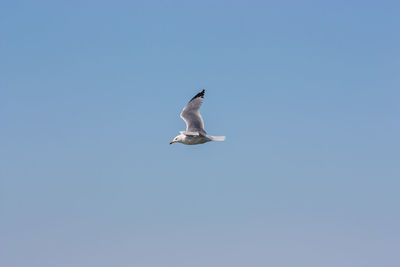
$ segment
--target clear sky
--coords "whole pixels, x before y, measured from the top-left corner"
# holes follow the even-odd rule
[[[0,1],[0,266],[9,267],[223,267],[354,267],[400,267],[400,193],[400,104],[400,4],[396,1],[279,1]],[[186,127],[178,116],[184,104],[203,88],[207,89],[202,110],[208,134],[228,136],[226,142],[214,142],[197,146],[169,145],[169,141]]]

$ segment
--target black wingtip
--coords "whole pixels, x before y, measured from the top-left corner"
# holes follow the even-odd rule
[[[205,90],[204,88],[200,93],[196,94],[190,101],[191,101],[199,97],[204,98]]]

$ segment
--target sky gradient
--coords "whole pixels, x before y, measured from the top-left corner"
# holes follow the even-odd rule
[[[0,267],[104,267],[108,266],[167,267],[322,267],[398,267],[400,242],[400,141],[400,51],[400,4],[393,1],[208,1],[63,1],[0,1]],[[168,143],[186,126],[178,116],[187,101],[204,87],[206,91],[202,112],[207,132],[212,135],[226,135],[228,140],[196,146]]]

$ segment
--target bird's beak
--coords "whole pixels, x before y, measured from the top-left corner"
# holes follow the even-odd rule
[[[172,144],[176,141],[172,141],[168,144]]]

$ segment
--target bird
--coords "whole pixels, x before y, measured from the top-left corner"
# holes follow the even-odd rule
[[[186,131],[180,131],[180,135],[176,136],[170,143],[171,144],[178,142],[187,145],[194,145],[203,144],[207,142],[214,141],[225,141],[226,137],[224,136],[212,136],[207,134],[204,127],[204,122],[199,110],[203,102],[204,98],[205,91],[204,89],[194,96],[183,109],[180,116],[186,123]]]

